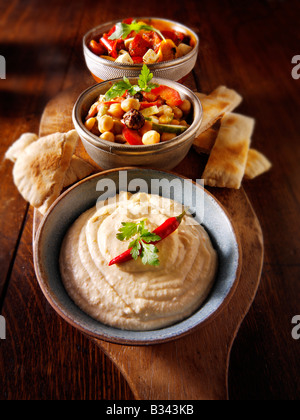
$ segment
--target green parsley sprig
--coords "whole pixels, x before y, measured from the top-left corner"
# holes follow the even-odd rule
[[[111,36],[108,38],[111,40],[116,40],[122,38],[122,39],[126,39],[131,32],[135,32],[137,33],[141,31],[142,30],[149,31],[153,31],[157,33],[163,39],[161,40],[165,40],[165,38],[161,32],[157,29],[150,25],[147,25],[143,23],[138,23],[135,19],[131,24],[127,24],[122,22],[118,22],[115,26],[115,30]]]
[[[141,256],[144,265],[149,264],[153,266],[157,266],[160,264],[158,256],[158,248],[152,243],[162,240],[159,236],[153,233],[149,232],[145,225],[146,220],[143,220],[137,223],[131,222],[125,223],[123,222],[118,234],[117,233],[117,237],[120,241],[131,240],[128,249],[131,249],[131,254],[134,260],[136,260]]]
[[[153,89],[159,85],[155,85],[157,84],[150,83],[153,77],[153,73],[151,73],[148,67],[144,64],[139,77],[138,85],[132,85],[128,79],[124,75],[123,80],[117,82],[106,92],[104,100],[107,102],[117,97],[121,97],[126,91],[133,96],[140,91],[149,92]]]

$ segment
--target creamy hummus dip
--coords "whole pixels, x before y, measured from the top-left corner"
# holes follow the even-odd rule
[[[142,193],[135,194],[121,193],[111,202],[107,202],[99,208],[95,207],[82,214],[69,229],[63,241],[60,256],[60,267],[63,283],[69,295],[82,310],[95,319],[103,323],[117,328],[129,330],[152,330],[171,325],[188,317],[199,308],[208,295],[214,282],[217,268],[217,254],[205,229],[190,217],[185,215],[178,230],[156,245],[159,251],[160,266],[144,265],[140,258],[117,265],[109,266],[111,260],[128,249],[129,241],[121,242],[116,236],[123,222],[139,222],[146,219],[146,226],[151,232],[171,217],[180,215],[183,211],[182,205],[171,200],[154,195]]]

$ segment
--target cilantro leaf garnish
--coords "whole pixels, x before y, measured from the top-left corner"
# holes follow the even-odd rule
[[[158,86],[152,83],[150,83],[153,77],[153,75],[145,64],[144,64],[139,77],[138,85],[132,85],[128,79],[124,75],[123,80],[117,82],[106,92],[105,97],[106,102],[110,101],[115,98],[123,96],[127,90],[130,95],[134,95],[138,92],[142,91],[146,92],[150,92],[154,88]]]
[[[108,38],[111,40],[116,40],[120,38],[125,39],[126,39],[131,32],[135,32],[137,33],[142,30],[149,31],[153,31],[157,33],[163,39],[161,40],[165,40],[165,38],[161,32],[157,29],[151,26],[152,25],[147,25],[143,23],[138,23],[135,19],[131,24],[127,24],[122,22],[118,22],[115,26],[115,30],[111,36]]]
[[[132,237],[137,234],[138,228],[138,227],[136,223],[122,223],[122,225],[123,227],[119,229],[119,233],[117,235],[117,239],[119,239],[121,241],[129,240]]]
[[[142,257],[142,261],[144,265],[149,264],[153,266],[159,266],[160,262],[159,263],[158,252],[157,246],[156,248],[155,245],[151,244],[147,244],[143,243],[142,246],[143,246]]]
[[[132,86],[128,79],[124,76],[123,80],[120,81],[116,83],[106,92],[105,97],[105,101],[109,101],[117,97],[119,97],[123,95],[126,91],[131,89],[133,87]]]
[[[153,73],[151,73],[148,67],[144,64],[140,75],[139,78],[138,84],[141,90],[146,92],[150,92],[153,89],[158,86],[159,85],[157,85],[150,83],[153,77]]]
[[[121,241],[132,239],[129,245],[128,249],[131,249],[131,254],[133,259],[136,260],[141,256],[144,265],[149,264],[153,266],[158,266],[159,264],[158,251],[157,247],[153,243],[161,240],[161,237],[155,234],[150,232],[145,226],[146,219],[141,221],[135,224],[134,222],[122,223],[122,227],[119,229],[119,233],[117,234],[117,238]]]

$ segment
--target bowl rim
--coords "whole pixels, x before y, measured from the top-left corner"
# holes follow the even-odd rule
[[[104,171],[90,176],[80,181],[69,188],[60,195],[47,211],[39,225],[33,243],[33,256],[35,272],[39,285],[46,299],[52,308],[69,324],[81,332],[92,338],[115,344],[134,346],[154,345],[173,341],[188,335],[205,326],[214,320],[227,306],[236,291],[240,279],[242,268],[242,249],[240,239],[236,229],[225,207],[208,191],[196,182],[184,176],[171,171],[163,171],[139,167],[127,167],[125,168],[117,168]],[[227,218],[234,236],[238,254],[237,266],[233,282],[227,294],[218,307],[207,317],[193,326],[182,331],[158,338],[150,339],[134,339],[120,338],[107,334],[99,334],[88,329],[72,318],[56,301],[52,296],[49,290],[40,265],[40,240],[46,225],[48,218],[59,202],[63,200],[75,189],[81,185],[97,177],[102,177],[114,172],[127,171],[125,170],[144,171],[156,173],[163,173],[192,182],[197,187],[203,189],[206,194],[219,206]],[[163,331],[171,327],[165,327],[157,331]],[[179,324],[190,318],[179,322]],[[79,308],[80,312],[85,312]]]
[[[114,78],[92,85],[81,93],[75,102],[72,113],[72,118],[75,129],[80,137],[100,150],[103,150],[120,155],[136,154],[141,155],[146,155],[151,154],[155,151],[165,151],[179,147],[183,143],[188,142],[191,138],[196,136],[200,129],[203,119],[203,108],[200,100],[196,94],[189,88],[177,82],[160,78],[152,78],[153,82],[156,82],[161,85],[163,84],[175,88],[180,92],[188,97],[192,102],[194,109],[193,123],[181,134],[170,140],[151,145],[127,145],[116,143],[111,143],[92,134],[84,125],[81,118],[80,112],[85,102],[86,97],[93,91],[98,91],[103,86],[122,80],[122,78]],[[128,80],[136,80],[136,77],[129,77]]]
[[[172,60],[164,61],[159,63],[149,64],[148,67],[153,71],[161,69],[166,69],[171,68],[186,62],[197,54],[198,54],[200,41],[198,36],[195,31],[182,23],[165,18],[159,17],[147,17],[143,16],[141,17],[137,17],[137,19],[142,20],[155,20],[164,22],[181,27],[185,32],[190,32],[195,40],[195,45],[189,53],[182,57],[177,58]],[[136,71],[140,71],[143,63],[130,64],[122,63],[117,63],[113,61],[108,60],[94,54],[88,47],[87,42],[91,34],[97,31],[106,26],[111,26],[123,20],[121,19],[116,19],[111,21],[103,23],[89,30],[83,37],[82,42],[84,53],[85,55],[98,64],[121,69],[125,70]]]

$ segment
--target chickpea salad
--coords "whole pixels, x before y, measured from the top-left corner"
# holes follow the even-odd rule
[[[125,64],[131,64],[144,63],[148,65],[160,62],[172,60],[183,56],[189,53],[193,48],[193,42],[190,36],[170,28],[166,29],[162,27],[160,31],[159,24],[151,21],[137,21],[132,18],[128,18],[114,25],[109,32],[104,34],[96,39],[92,39],[89,44],[89,49],[95,54],[105,59]]]
[[[183,101],[178,91],[165,85],[159,85],[151,83],[153,75],[144,63],[137,85],[132,85],[125,76],[122,80],[117,82],[91,106],[84,122],[86,129],[96,136],[106,141],[129,145],[150,145],[155,144],[173,139],[188,129],[192,116],[192,105],[190,101],[185,98]]]

